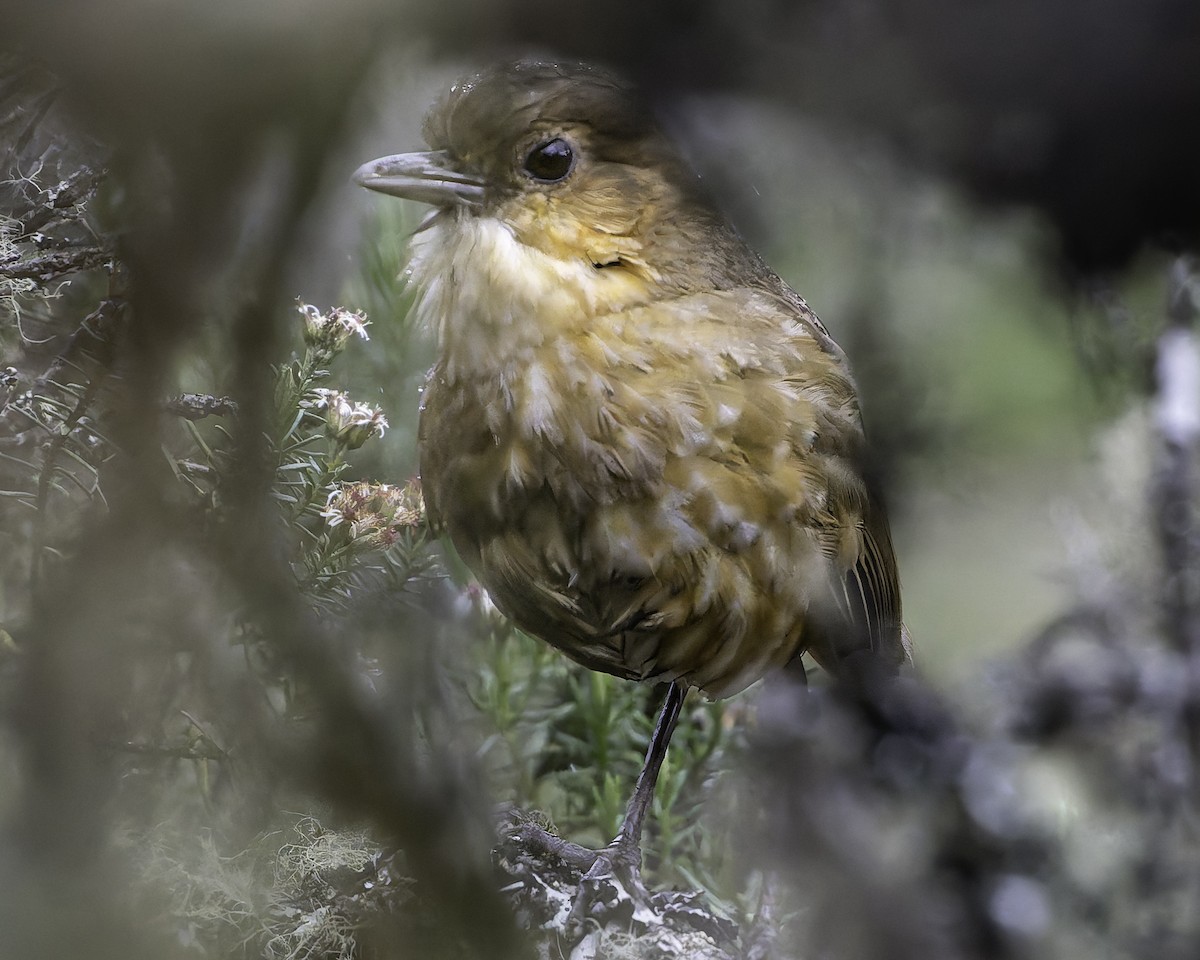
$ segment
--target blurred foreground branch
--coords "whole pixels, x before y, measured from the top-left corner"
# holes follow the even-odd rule
[[[1159,341],[1156,370],[1158,394],[1154,421],[1162,444],[1158,486],[1156,493],[1158,529],[1164,560],[1164,627],[1180,654],[1200,669],[1200,534],[1196,526],[1197,472],[1197,446],[1200,441],[1200,348],[1196,328],[1200,283],[1189,259],[1180,259],[1173,265],[1168,296],[1168,326]],[[1194,683],[1200,683],[1200,672],[1196,672]]]

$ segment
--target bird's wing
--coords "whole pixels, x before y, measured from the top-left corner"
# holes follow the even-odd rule
[[[853,417],[829,421],[816,445],[848,461],[853,481],[849,484],[833,484],[829,492],[834,508],[826,514],[826,520],[841,531],[844,543],[848,508],[850,517],[859,516],[851,535],[853,561],[831,585],[832,610],[818,611],[808,645],[815,659],[832,672],[839,672],[842,661],[866,650],[890,666],[911,660],[910,641],[903,625],[898,571],[887,516],[882,504],[863,479],[865,441],[856,396],[852,398]],[[784,286],[777,300],[782,310],[808,331],[826,361],[831,377],[853,383],[845,355],[806,303]]]

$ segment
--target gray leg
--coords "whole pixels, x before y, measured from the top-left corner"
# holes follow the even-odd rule
[[[620,831],[610,846],[631,847],[638,853],[638,860],[640,864],[640,841],[645,817],[651,805],[658,776],[686,694],[686,688],[676,682],[671,684],[666,699],[658,717],[643,766],[638,778]]]

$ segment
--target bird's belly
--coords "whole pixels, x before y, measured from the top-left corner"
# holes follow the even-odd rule
[[[830,575],[829,549],[807,518],[820,498],[805,470],[785,457],[770,469],[747,458],[715,456],[711,445],[683,436],[694,429],[661,413],[651,416],[654,398],[646,398],[644,415],[628,412],[638,401],[622,395],[623,415],[610,415],[601,401],[588,405],[566,390],[549,401],[545,429],[529,430],[546,397],[504,402],[497,394],[430,384],[422,442],[422,481],[458,551],[501,609],[521,627],[589,667],[633,679],[679,679],[715,697],[730,695],[792,658],[805,644],[805,623],[813,598],[825,595]]]

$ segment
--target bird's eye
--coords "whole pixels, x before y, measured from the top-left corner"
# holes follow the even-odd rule
[[[571,171],[574,165],[574,153],[570,144],[562,138],[555,138],[534,147],[527,156],[524,162],[524,171],[534,179],[545,182],[555,182],[563,180]]]

